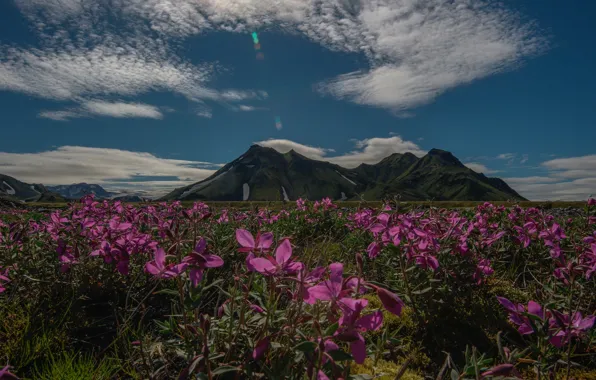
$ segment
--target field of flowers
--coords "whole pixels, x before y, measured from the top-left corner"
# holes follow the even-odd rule
[[[591,199],[574,218],[555,217],[543,209],[484,205],[464,210],[429,208],[422,210],[391,203],[379,208],[339,208],[329,200],[312,203],[301,200],[283,210],[211,209],[201,202],[187,208],[180,204],[130,205],[86,198],[64,209],[40,213],[25,209],[0,211],[0,379],[346,379],[487,379],[491,378],[596,379],[596,284],[596,200]]]

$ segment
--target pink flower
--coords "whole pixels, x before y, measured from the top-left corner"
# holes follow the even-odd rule
[[[384,307],[390,312],[400,317],[403,308],[405,304],[397,295],[391,292],[386,289],[378,287],[377,289],[377,295],[381,301]]]
[[[205,269],[208,268],[214,268],[223,266],[224,262],[219,256],[206,252],[207,248],[207,241],[202,237],[197,244],[193,252],[191,252],[188,256],[184,258],[182,262],[188,264],[192,269],[190,270],[189,277],[193,286],[196,287],[201,280]]]
[[[521,374],[515,369],[514,365],[510,364],[502,364],[496,366],[481,374],[482,378],[491,376],[492,377],[512,377],[521,378]]]
[[[7,277],[8,273],[8,269],[6,269],[3,271],[1,271],[1,266],[0,269],[0,293],[2,293],[7,289],[3,286],[10,282],[10,279]]]
[[[373,331],[378,330],[381,326],[384,319],[381,310],[361,317],[361,313],[368,303],[367,299],[343,299],[340,304],[343,314],[340,318],[339,323],[341,327],[335,334],[337,339],[349,342],[351,351],[356,363],[362,364],[366,357],[366,348],[365,341],[361,333],[368,331]]]
[[[259,360],[264,357],[265,352],[269,349],[270,341],[269,337],[265,337],[258,342],[254,348],[252,356],[254,360]]]
[[[256,239],[258,241],[255,245],[255,240],[250,232],[244,229],[236,229],[236,238],[241,247],[237,250],[240,252],[253,252],[260,253],[269,251],[271,246],[273,243],[273,235],[270,231],[262,234],[259,232]]]
[[[188,265],[187,263],[175,264],[170,264],[166,266],[166,260],[167,256],[165,252],[162,248],[156,248],[154,255],[154,260],[145,264],[145,271],[153,275],[158,278],[168,279],[176,277],[183,273]]]
[[[266,258],[260,257],[250,258],[250,264],[256,271],[265,275],[295,274],[301,270],[303,266],[302,263],[291,261],[292,248],[289,239],[284,239],[282,243],[278,245],[275,254],[275,259],[269,256]]]
[[[9,367],[8,365],[1,369],[0,370],[0,380],[18,380],[19,378],[15,375],[9,372],[10,365]]]
[[[308,290],[310,297],[304,302],[314,304],[316,300],[327,301],[331,301],[335,304],[341,300],[346,298],[352,294],[353,290],[351,287],[347,287],[343,280],[343,264],[339,263],[329,264],[330,274],[329,280],[323,282],[315,286],[309,288]]]
[[[594,198],[589,198],[588,201],[588,206],[596,206],[596,199]]]
[[[477,281],[477,285],[481,283],[483,278],[491,275],[494,273],[494,269],[490,266],[491,264],[489,260],[487,259],[481,259],[477,265],[477,267],[475,273],[472,277]]]

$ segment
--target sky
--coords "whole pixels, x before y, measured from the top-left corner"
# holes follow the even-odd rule
[[[83,182],[99,184],[110,190],[142,191],[156,195],[201,180],[257,143],[284,152],[293,149],[309,157],[329,161],[347,167],[376,162],[393,153],[411,152],[420,157],[433,148],[450,151],[472,170],[503,179],[530,200],[584,200],[596,190],[596,24],[592,22],[596,4],[590,1],[522,0],[192,0],[4,0],[0,2],[0,172],[25,182],[52,185]]]

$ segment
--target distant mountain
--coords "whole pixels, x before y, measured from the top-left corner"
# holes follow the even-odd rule
[[[131,194],[127,194],[129,195],[116,196],[112,198],[111,199],[115,201],[128,202],[144,202],[149,200],[148,198],[140,197],[142,196]]]
[[[97,199],[106,199],[111,198],[114,194],[107,191],[99,185],[95,184],[79,183],[78,184],[64,185],[50,186],[46,186],[49,190],[59,194],[67,199],[77,200],[88,194],[94,194]]]
[[[28,202],[35,201],[51,202],[56,201],[64,201],[64,198],[58,194],[54,193],[41,184],[28,184],[6,175],[0,174],[0,197],[10,200],[15,200]]]
[[[475,200],[479,201],[514,200],[526,200],[499,178],[489,178],[466,167],[450,153],[439,149],[433,149],[421,159],[410,153],[393,154],[374,165],[363,164],[353,169],[347,169],[328,162],[312,160],[293,151],[283,154],[271,148],[253,145],[244,155],[231,162],[203,181],[175,190],[162,198],[162,200],[205,200],[228,201],[255,200],[294,200],[300,198],[316,200],[328,197],[337,200],[353,200],[357,199],[378,200],[399,194],[403,200]]]
[[[299,198],[318,199],[329,196],[338,199],[348,199],[357,195],[357,190],[365,185],[358,173],[327,162],[312,160],[293,151],[282,154],[271,148],[253,145],[244,155],[226,165],[208,178],[195,184],[175,190],[161,199],[168,200],[180,199],[185,200],[220,200],[224,201],[245,200],[293,200]]]

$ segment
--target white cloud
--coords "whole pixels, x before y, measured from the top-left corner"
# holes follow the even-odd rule
[[[527,154],[523,154],[521,160],[520,159],[520,164],[525,164],[529,159],[529,155]]]
[[[497,3],[479,0],[433,0],[235,0],[16,0],[23,10],[40,25],[60,25],[67,20],[79,31],[93,31],[89,35],[98,35],[110,29],[107,15],[126,25],[138,35],[159,34],[161,41],[217,30],[242,33],[270,28],[291,33],[300,33],[331,50],[366,54],[371,66],[358,72],[344,74],[319,84],[318,89],[323,93],[360,104],[388,108],[398,115],[408,115],[405,110],[431,102],[443,92],[488,76],[518,67],[528,58],[544,51],[548,44],[537,30],[535,24]],[[121,71],[133,71],[132,85],[120,84],[117,77],[113,84],[129,92],[164,88],[191,98],[200,98],[210,91],[203,88],[204,78],[212,73],[208,68],[195,68],[180,61],[139,59],[136,54],[134,59],[127,58]],[[59,83],[45,78],[40,84],[27,78],[39,78],[40,66],[22,65],[21,61],[36,63],[40,60],[52,67],[51,78],[65,77],[53,66],[55,57],[42,51],[43,55],[32,58],[20,51],[16,60],[17,74],[12,64],[7,67],[0,66],[0,78],[4,77],[4,87],[23,92],[63,97],[73,92],[90,92],[91,87],[107,91],[106,84],[75,75],[83,84],[70,81],[52,90],[48,82]],[[116,70],[111,57],[107,56],[105,71]],[[122,50],[125,55],[139,46],[132,44]],[[97,67],[97,61],[88,58],[89,66]],[[70,58],[59,57],[60,62],[70,62]],[[72,55],[78,58],[80,52],[75,49]],[[81,66],[74,73],[78,73],[87,66]]]
[[[71,119],[71,118],[75,118],[80,117],[80,113],[79,113],[75,111],[43,111],[39,113],[39,117],[44,118],[45,118],[57,121],[67,121]]]
[[[67,184],[83,182],[114,185],[120,181],[139,188],[152,188],[156,186],[166,186],[175,187],[182,183],[186,184],[198,181],[207,177],[216,171],[203,168],[217,166],[206,162],[160,158],[150,153],[129,151],[116,149],[83,147],[77,146],[63,146],[56,149],[37,153],[14,153],[0,152],[0,172],[28,183],[42,183],[48,185]],[[139,176],[157,176],[178,177],[176,181],[134,181]]]
[[[192,64],[176,55],[166,41],[139,36],[125,37],[104,32],[96,43],[92,37],[71,38],[62,36],[56,37],[56,42],[50,37],[42,37],[44,48],[30,49],[0,45],[0,90],[12,91],[52,100],[82,103],[82,107],[97,115],[104,114],[108,116],[124,113],[137,114],[141,113],[147,117],[157,117],[156,110],[140,109],[133,110],[130,105],[93,103],[89,98],[110,96],[131,97],[151,92],[169,92],[182,95],[191,101],[199,103],[205,100],[220,102],[234,102],[252,99],[265,99],[268,95],[263,91],[233,89],[219,90],[208,87],[209,82],[213,80],[215,69],[224,69],[213,63]]]
[[[364,2],[354,20],[360,27],[348,31],[347,39],[360,41],[362,50],[368,53],[373,67],[369,70],[347,73],[321,84],[320,91],[361,104],[377,106],[400,111],[432,102],[440,94],[450,89],[518,66],[525,58],[544,51],[546,42],[535,33],[533,24],[523,23],[519,16],[497,5],[491,6],[482,1],[373,0]]]
[[[596,155],[585,156],[555,159],[543,162],[541,166],[549,171],[547,176],[539,176],[512,178],[506,178],[505,181],[510,184],[522,195],[533,200],[586,200],[589,195],[596,194]]]
[[[307,157],[318,160],[322,160],[323,158],[330,150],[324,148],[309,146],[294,142],[290,140],[280,139],[270,139],[268,140],[260,141],[254,143],[259,145],[272,148],[276,150],[281,153],[286,153],[292,150]]]
[[[480,163],[474,162],[471,162],[463,164],[467,167],[478,173],[489,174],[497,173],[500,171],[498,170],[493,170],[488,168],[484,165]]]
[[[550,177],[540,176],[533,176],[529,177],[517,177],[503,178],[503,180],[510,184],[517,185],[524,184],[547,183],[551,183],[556,182],[559,180],[558,179]]]
[[[142,118],[163,119],[163,113],[155,106],[140,103],[108,102],[96,100],[83,102],[80,107],[74,107],[64,111],[43,111],[38,115],[41,117],[51,119],[58,121],[66,121],[75,118],[81,118],[97,116],[104,116],[118,118]]]
[[[138,103],[129,103],[119,102],[113,103],[101,101],[88,101],[83,103],[83,107],[91,113],[95,115],[100,115],[123,118],[136,117],[159,119],[163,118],[163,115],[158,108],[150,105]]]
[[[377,163],[386,157],[394,153],[403,153],[410,152],[417,156],[422,156],[427,153],[413,142],[403,140],[399,135],[387,138],[373,138],[361,140],[355,140],[354,142],[357,149],[344,155],[334,156],[327,156],[333,150],[305,145],[288,140],[277,139],[273,139],[257,142],[256,144],[273,148],[282,153],[285,153],[293,149],[298,153],[310,158],[318,160],[328,161],[347,168],[352,168],[364,163],[373,164]]]
[[[514,153],[502,153],[504,154],[500,154],[496,157],[499,159],[506,160],[510,160],[516,157],[516,154]]]
[[[592,171],[596,174],[596,155],[588,155],[586,156],[563,158],[555,159],[544,162],[542,165],[549,169],[554,170],[574,171],[577,170],[588,170]]]

